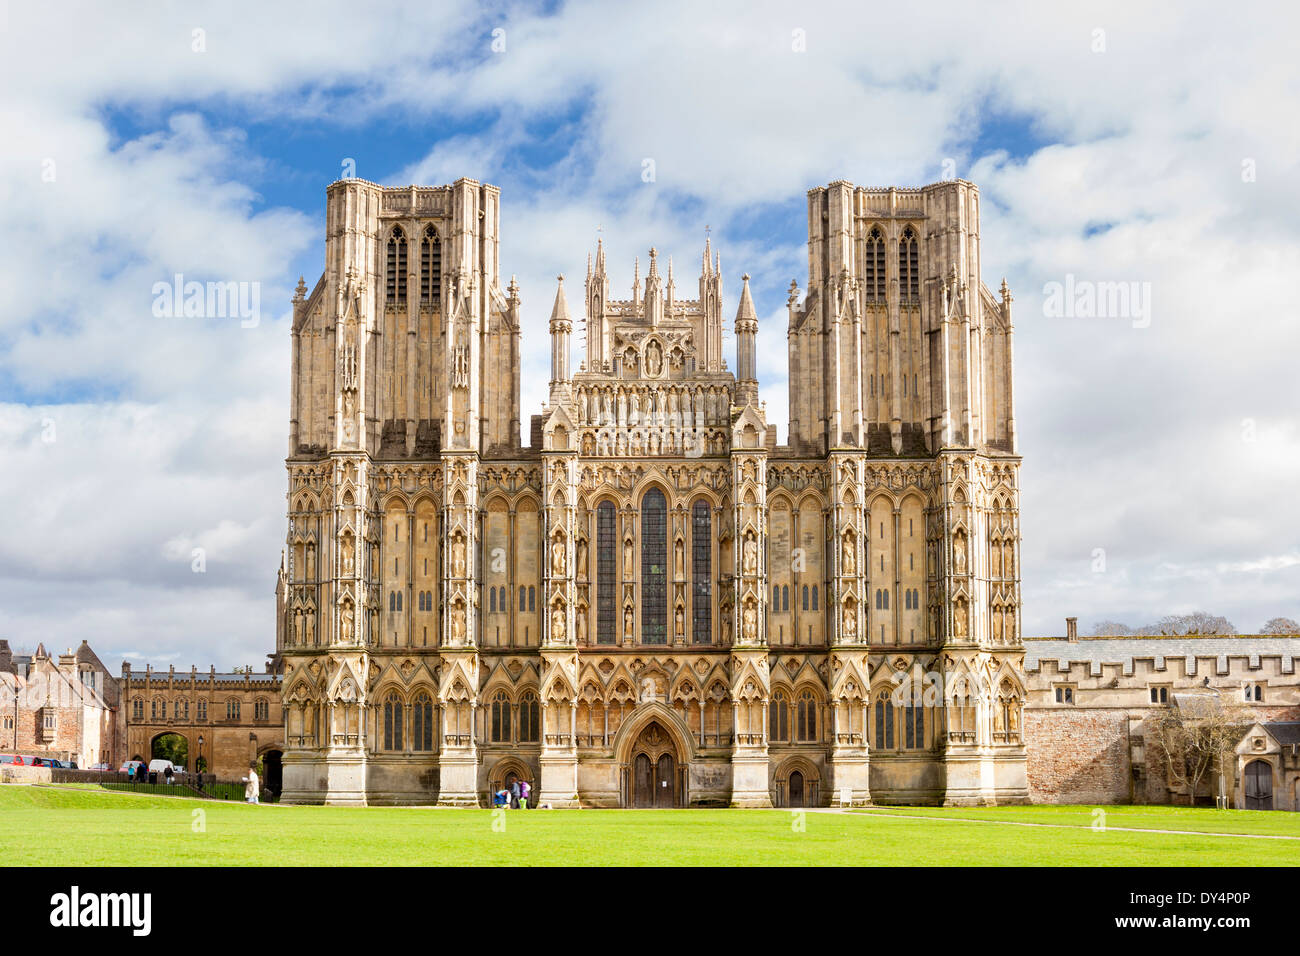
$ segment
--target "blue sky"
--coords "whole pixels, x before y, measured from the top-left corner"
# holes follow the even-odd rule
[[[1210,4],[983,7],[958,4],[869,11],[859,4],[731,4],[365,5],[323,2],[302,10],[263,4],[171,5],[125,15],[88,4],[65,13],[1,6],[0,292],[0,445],[11,526],[0,540],[0,635],[18,646],[66,646],[88,638],[106,661],[257,666],[273,644],[273,582],[283,536],[289,297],[300,273],[311,287],[320,275],[325,187],[352,157],[358,176],[387,184],[443,183],[468,175],[502,187],[502,261],[524,296],[524,408],[536,411],[545,395],[546,328],[557,272],[579,277],[600,228],[616,289],[630,288],[633,258],[653,245],[674,258],[679,285],[693,285],[707,225],[722,258],[729,311],[748,271],[760,320],[760,375],[769,418],[785,436],[785,297],[791,278],[806,284],[804,191],[838,178],[865,185],[918,185],[956,175],[981,185],[984,282],[995,289],[1005,275],[1016,297],[1017,410],[1023,456],[1025,633],[1061,633],[1065,615],[1147,624],[1164,614],[1205,608],[1250,631],[1277,614],[1300,618],[1300,507],[1293,490],[1300,461],[1300,418],[1291,384],[1300,331],[1291,280],[1300,270],[1299,131],[1277,118],[1300,113],[1300,89],[1287,40],[1297,23],[1292,8],[1245,8],[1227,24]],[[233,319],[161,319],[151,314],[152,287],[175,275],[259,284],[262,314],[252,329]],[[1088,282],[1137,282],[1150,290],[1151,320],[1050,316],[1044,290],[1071,277]],[[208,555],[202,574],[190,567],[194,547]],[[1214,44],[1214,62],[1186,53]]]

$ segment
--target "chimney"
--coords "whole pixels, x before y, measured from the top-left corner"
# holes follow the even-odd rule
[[[1067,641],[1072,643],[1077,642],[1078,638],[1077,629],[1077,617],[1066,617],[1066,628],[1067,632],[1066,637]]]

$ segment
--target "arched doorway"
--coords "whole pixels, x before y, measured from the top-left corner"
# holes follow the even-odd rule
[[[804,807],[805,794],[803,774],[800,771],[796,770],[790,773],[788,780],[788,796],[789,806],[793,808],[800,808]]]
[[[188,740],[183,736],[175,733],[163,733],[154,737],[151,742],[151,759],[163,759],[170,760],[177,768],[189,768]]]
[[[277,795],[282,791],[282,752],[278,750],[268,750],[262,756],[264,771],[264,777],[262,783],[263,789]]]
[[[1272,766],[1264,760],[1254,760],[1246,765],[1244,774],[1245,808],[1252,810],[1273,810]]]
[[[670,735],[658,721],[654,720],[647,724],[632,746],[631,775],[629,790],[629,805],[635,808],[672,808],[678,806],[681,787],[678,756]]]

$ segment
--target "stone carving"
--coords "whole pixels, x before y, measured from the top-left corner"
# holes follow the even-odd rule
[[[742,612],[742,633],[744,640],[752,642],[757,640],[757,609],[752,597],[747,599]]]
[[[842,550],[842,574],[850,576],[856,574],[855,543],[853,530],[849,529],[844,532]]]
[[[344,603],[341,616],[341,638],[344,643],[352,643],[355,639],[355,617],[351,601]]]
[[[577,555],[578,561],[578,576],[582,579],[586,579],[588,571],[588,551],[586,539],[580,539],[578,543]]]
[[[563,537],[558,535],[553,541],[551,547],[551,551],[552,577],[564,577],[566,569],[566,564],[565,543]]]
[[[633,580],[634,566],[634,548],[632,539],[629,536],[624,543],[624,562],[623,576],[625,580],[629,581]]]
[[[626,642],[631,642],[634,637],[634,612],[630,605],[625,608],[624,615],[624,637]]]
[[[953,541],[954,555],[954,565],[955,573],[959,575],[966,573],[967,559],[965,535],[959,531],[954,537]]]
[[[353,537],[349,534],[344,536],[342,550],[342,571],[344,576],[350,576],[353,574],[355,565],[355,552]]]
[[[674,552],[675,556],[675,573],[678,578],[684,577],[684,545],[682,539],[678,538],[675,542]]]
[[[551,633],[550,637],[553,642],[560,642],[564,640],[566,636],[566,630],[565,609],[561,603],[557,603],[552,610],[551,619]]]
[[[645,370],[648,377],[653,377],[657,378],[662,372],[663,360],[662,350],[657,341],[652,340],[646,347],[645,358]]]
[[[458,533],[453,537],[452,546],[452,554],[453,576],[459,578],[465,577],[466,567],[466,556],[464,536]]]
[[[458,601],[453,606],[451,618],[452,630],[451,638],[453,646],[460,646],[464,644],[466,635],[466,618],[464,606]]]
[[[852,642],[856,641],[856,614],[855,609],[852,604],[846,604],[843,610],[842,619],[842,638],[847,642]]]
[[[758,551],[756,537],[752,530],[746,532],[743,545],[742,574],[751,575],[757,574],[758,568]]]

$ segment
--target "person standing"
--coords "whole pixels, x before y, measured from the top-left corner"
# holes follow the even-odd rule
[[[519,778],[513,778],[509,786],[510,794],[510,808],[515,809],[519,809],[519,801],[521,792]]]
[[[522,809],[528,809],[531,789],[529,782],[524,780],[519,783],[520,789],[520,805]]]
[[[259,789],[259,781],[256,772],[256,764],[250,763],[248,776],[243,779],[246,782],[245,795],[246,802],[254,805],[258,805]]]

